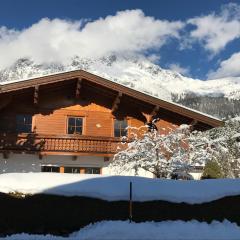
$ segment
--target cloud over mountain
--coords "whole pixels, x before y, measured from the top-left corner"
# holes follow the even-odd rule
[[[227,77],[232,76],[232,77],[236,76],[240,76],[240,52],[236,52],[238,53],[231,54],[233,55],[229,58],[220,62],[220,66],[219,67],[216,71],[211,71],[208,75],[209,79]]]
[[[236,3],[230,3],[222,6],[220,11],[216,11],[209,14],[196,16],[182,21],[158,19],[150,16],[146,16],[141,9],[120,11],[115,14],[94,20],[80,19],[76,21],[55,18],[55,19],[43,18],[38,22],[22,30],[14,29],[10,29],[4,26],[0,26],[0,71],[12,65],[20,59],[26,58],[32,61],[36,64],[60,64],[67,65],[71,63],[75,56],[86,59],[97,59],[114,55],[121,57],[138,58],[146,58],[152,62],[156,62],[161,58],[162,63],[164,61],[165,66],[184,75],[190,76],[194,76],[191,70],[194,72],[191,62],[193,56],[188,57],[188,62],[182,62],[177,59],[165,59],[171,56],[179,56],[184,55],[184,51],[180,51],[179,49],[183,50],[194,51],[200,54],[203,47],[206,50],[204,59],[208,66],[204,74],[208,72],[207,78],[216,78],[230,76],[240,76],[240,66],[239,68],[240,56],[239,49],[232,51],[230,56],[226,57],[219,54],[231,42],[240,38],[240,5]],[[217,66],[210,63],[209,54],[216,57]],[[168,43],[170,47],[167,54],[165,48],[165,57],[163,46],[167,45]],[[171,54],[175,51],[179,51],[178,54]],[[198,69],[204,69],[203,64]],[[199,57],[195,53],[195,60]]]
[[[7,67],[18,59],[26,57],[31,59],[37,63],[50,62],[64,62],[68,61],[74,56],[96,58],[112,54],[123,54],[134,55],[143,54],[152,49],[159,49],[170,38],[179,38],[179,32],[185,25],[180,21],[170,21],[154,19],[153,17],[145,16],[141,10],[127,10],[118,12],[113,16],[109,16],[93,21],[87,21],[82,19],[78,21],[71,21],[59,19],[55,19],[51,20],[46,18],[33,25],[28,28],[21,30],[8,29],[5,27],[0,27],[0,68]]]

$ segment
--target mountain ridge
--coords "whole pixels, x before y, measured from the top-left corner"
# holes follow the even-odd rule
[[[75,57],[67,64],[56,63],[46,64],[37,64],[27,58],[20,59],[11,66],[0,71],[0,83],[5,83],[10,81],[16,81],[63,72],[81,69],[122,84],[126,86],[148,94],[168,101],[172,101],[183,105],[212,115],[216,117],[227,118],[237,116],[240,112],[240,88],[240,77],[232,77],[205,81],[183,76],[176,72],[162,68],[146,59],[132,59],[120,58],[113,55],[107,57],[96,59],[83,59],[79,57]],[[212,107],[220,103],[227,108],[231,105],[229,112],[225,110],[221,112],[216,108],[222,106],[216,106],[214,112]],[[213,106],[210,105],[211,101]],[[206,101],[204,104],[204,98]]]

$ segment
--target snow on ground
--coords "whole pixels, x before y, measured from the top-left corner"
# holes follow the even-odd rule
[[[133,184],[133,200],[138,201],[164,200],[172,202],[184,202],[192,204],[212,201],[227,196],[240,195],[240,179],[227,179],[213,180],[189,181],[154,179],[139,177],[119,176],[90,175],[50,173],[7,173],[5,174],[0,174],[0,192],[6,193],[15,192],[26,194],[44,193],[68,196],[84,196],[98,198],[111,201],[120,200],[128,200],[129,196],[129,184],[131,180]]]
[[[210,224],[193,220],[188,222],[180,221],[147,222],[141,223],[130,223],[126,221],[104,221],[89,225],[77,232],[71,234],[68,238],[56,237],[49,235],[44,236],[38,235],[19,234],[10,236],[3,239],[13,240],[11,239],[18,240],[22,239],[29,240],[52,240],[56,239],[89,240],[136,240],[174,240],[240,240],[240,229],[237,225],[226,220],[222,222],[214,221]]]

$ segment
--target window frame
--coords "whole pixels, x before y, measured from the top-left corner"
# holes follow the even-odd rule
[[[66,134],[71,135],[80,135],[80,136],[85,134],[85,117],[83,116],[79,116],[70,115],[66,116]],[[82,131],[81,135],[80,133],[69,133],[68,128],[69,130],[69,119],[72,118],[76,118],[74,119],[79,118],[83,119],[82,120]],[[76,129],[76,124],[75,127]]]
[[[128,128],[129,126],[129,119],[128,118],[124,118],[120,120],[121,119],[113,118],[113,132],[112,130],[113,134],[112,132],[113,137],[120,138],[124,137],[128,137],[129,135],[129,129],[126,130],[126,135],[122,135],[121,132],[125,130],[122,130],[122,128],[119,129],[121,129],[120,132],[120,136],[115,136],[115,123],[116,119],[118,121],[126,121],[127,125]]]
[[[84,174],[90,174],[101,175],[101,168],[99,167],[84,167]],[[91,168],[91,173],[86,173],[87,168],[89,171]],[[94,169],[95,170],[99,171],[99,173],[93,173]]]
[[[56,173],[60,173],[60,168],[59,166],[53,165],[41,165],[41,172]],[[48,168],[52,170],[50,171],[43,171],[44,167],[46,170]],[[58,169],[59,171],[51,171],[54,169]]]
[[[71,174],[80,174],[81,172],[81,167],[75,166],[64,166],[64,173]],[[78,171],[79,172],[75,172],[74,169],[77,169]],[[67,169],[70,170],[71,168],[71,171],[66,171]]]

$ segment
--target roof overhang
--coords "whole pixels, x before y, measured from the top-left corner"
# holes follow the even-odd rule
[[[63,81],[67,81],[73,79],[84,79],[88,81],[102,86],[130,96],[134,98],[168,110],[204,123],[214,127],[222,126],[225,123],[221,120],[216,118],[198,111],[194,110],[188,108],[175,103],[166,101],[149,95],[130,88],[120,84],[112,81],[93,74],[82,70],[78,70],[74,71],[66,72],[46,76],[29,79],[15,82],[5,83],[0,85],[0,95],[4,93],[12,92],[20,90],[49,84]]]

